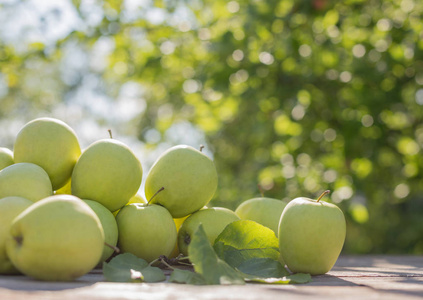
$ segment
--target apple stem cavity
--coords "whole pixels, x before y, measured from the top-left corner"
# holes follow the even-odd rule
[[[321,194],[317,200],[318,203],[325,195],[326,195],[330,193],[330,190],[327,190],[325,191]]]
[[[191,241],[190,235],[186,234],[188,235],[185,235],[184,240],[185,244],[189,245]]]
[[[14,239],[19,246],[21,246],[23,242],[23,237],[21,236],[18,236],[14,237]]]
[[[148,206],[152,200],[153,200],[155,196],[165,189],[164,187],[161,187],[149,200],[147,204]]]
[[[108,129],[109,135],[112,140],[113,138],[111,129]]]
[[[105,245],[110,248],[113,249],[114,252],[116,253],[120,253],[120,249],[117,247],[112,245],[105,242],[104,241],[104,245]]]
[[[199,151],[202,152],[202,151],[205,147],[205,146],[201,144],[199,148]]]

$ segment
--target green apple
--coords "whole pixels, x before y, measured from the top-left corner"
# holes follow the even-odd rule
[[[159,204],[167,208],[174,218],[180,218],[188,215],[200,209],[210,201],[216,191],[217,185],[217,173],[213,161],[203,153],[189,146],[183,145],[179,145],[169,149],[159,157],[152,167],[147,177],[145,185],[145,190],[146,198],[152,202]],[[164,190],[154,196],[163,186]]]
[[[124,206],[138,191],[141,183],[142,175],[142,169],[141,164],[130,148],[121,142],[110,138],[95,142],[88,147],[82,154],[75,165],[72,175],[72,183],[71,188],[72,194],[84,199],[89,199],[99,202],[112,212],[117,210]]]
[[[100,260],[100,263],[107,260],[112,255],[114,251],[109,245],[113,246],[117,246],[118,236],[118,229],[115,217],[113,215],[108,209],[101,204],[96,201],[85,199],[82,200],[89,205],[91,209],[95,212],[99,219],[101,223],[104,233],[105,243],[102,256]]]
[[[13,220],[17,216],[28,207],[34,203],[27,199],[20,197],[16,197],[13,196],[0,199],[0,274],[18,274],[19,272],[13,265],[10,261],[6,254],[6,247],[5,249],[6,237],[9,235],[9,231]]]
[[[278,231],[280,218],[283,211],[287,203],[281,200],[271,198],[261,197],[250,199],[245,201],[239,205],[235,212],[241,219],[254,221],[273,230],[278,237]]]
[[[39,200],[52,195],[53,191],[51,182],[47,173],[39,166],[32,163],[17,163],[9,166],[0,171],[0,198],[11,196],[17,196],[25,198],[35,202]]]
[[[0,170],[1,170],[10,165],[14,164],[13,153],[10,149],[2,147],[0,147]]]
[[[280,252],[286,264],[291,271],[295,273],[309,273],[313,275],[325,274],[333,267],[342,249],[346,234],[346,223],[343,213],[336,205],[319,200],[330,191],[326,191],[317,200],[301,197],[295,199],[288,203],[283,212],[280,220],[279,231],[279,244]]]
[[[58,281],[69,281],[84,275],[97,265],[103,252],[104,242],[104,234],[100,220],[91,208],[77,197],[70,195],[54,195],[34,203],[15,218],[11,226],[10,234],[6,242],[7,255],[15,267],[24,274],[39,280]]]
[[[148,205],[143,204],[133,203],[122,208],[117,215],[116,218],[119,233],[118,246],[122,253],[129,252],[149,262],[157,259],[161,255],[169,256],[173,249],[176,241],[177,236],[176,227],[171,215],[164,207],[152,204]]]
[[[52,183],[53,190],[57,190],[66,184],[71,176],[73,168],[81,152],[80,146],[76,135],[72,128],[65,123],[57,119],[51,118],[39,118],[27,123],[19,132],[16,138],[14,146],[14,157],[15,163],[24,162],[28,162],[36,164],[42,167],[48,174]]]
[[[217,237],[229,223],[231,223],[240,219],[233,211],[226,208],[220,207],[209,208],[200,210],[194,213],[187,218],[183,223],[179,230],[178,235],[178,246],[181,253],[188,256],[188,246],[191,242],[191,238],[201,223],[208,239],[212,245]]]

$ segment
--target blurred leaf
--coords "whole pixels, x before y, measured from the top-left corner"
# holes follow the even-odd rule
[[[118,282],[157,282],[164,281],[166,278],[162,270],[156,267],[149,266],[149,265],[145,260],[141,259],[130,253],[125,253],[114,257],[109,263],[103,262],[103,274],[107,281]]]
[[[217,256],[209,242],[205,233],[202,225],[200,225],[193,235],[190,243],[188,247],[189,260],[193,263],[195,272],[203,276],[205,280],[205,284],[211,285],[216,284],[245,284],[242,276],[224,261]]]
[[[169,282],[178,283],[189,284],[198,285],[202,285],[206,284],[206,280],[205,279],[201,274],[188,270],[183,270],[175,268],[172,272],[172,273],[169,279]]]
[[[236,268],[245,274],[263,278],[280,278],[289,275],[289,272],[284,268],[280,262],[269,258],[254,258],[243,262]]]

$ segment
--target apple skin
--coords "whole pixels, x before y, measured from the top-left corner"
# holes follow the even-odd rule
[[[322,201],[318,201],[307,198],[301,197],[295,199],[288,203],[283,212],[280,220],[279,229],[279,245],[281,256],[290,270],[295,273],[309,273],[313,275],[325,274],[333,267],[342,249],[345,240],[346,232],[346,223],[343,213],[336,205]]]
[[[150,262],[156,259],[161,255],[169,256],[173,249],[176,241],[177,235],[176,227],[171,215],[164,207],[153,204],[147,205],[134,203],[123,207],[116,216],[116,220],[118,225],[119,236],[118,241],[118,248],[124,253],[126,252],[134,254],[138,257]]]
[[[226,208],[220,207],[213,207],[199,210],[188,217],[183,223],[179,230],[178,235],[178,246],[181,253],[188,256],[188,246],[191,240],[191,237],[195,232],[201,223],[205,232],[210,243],[213,245],[216,238],[223,230],[227,225],[231,223],[240,219],[233,211]]]
[[[0,171],[0,198],[11,196],[17,196],[25,198],[34,202],[49,196],[53,195],[52,185],[48,175],[41,167],[32,163],[17,163],[9,166]]]
[[[13,265],[7,256],[5,245],[7,236],[8,237],[10,228],[13,220],[22,212],[27,208],[33,204],[33,202],[27,199],[20,197],[11,196],[0,199],[0,274],[18,274],[20,273]]]
[[[90,145],[82,154],[75,165],[72,175],[72,181],[71,188],[72,194],[77,196],[82,199],[88,199],[96,201],[100,203],[113,212],[124,206],[138,191],[141,183],[142,175],[142,169],[141,164],[130,148],[121,142],[110,138],[97,141]]]
[[[117,245],[118,237],[118,229],[115,217],[113,215],[108,209],[101,204],[96,201],[91,200],[87,199],[82,199],[85,203],[89,205],[91,209],[95,212],[99,219],[101,223],[104,232],[105,242],[110,245],[115,246]],[[102,256],[100,259],[100,263],[107,260],[114,252],[114,250],[108,246],[104,244]]]
[[[271,198],[261,197],[259,198],[253,198],[245,201],[239,205],[235,212],[241,219],[246,220],[251,220],[269,228],[274,231],[276,236],[278,236],[279,223],[281,215],[287,203],[281,200]]]
[[[164,152],[156,161],[152,167],[147,177],[145,185],[145,193],[147,200],[151,200],[151,203],[159,204],[168,209],[173,218],[182,218],[200,209],[210,201],[216,191],[218,179],[216,169],[212,160],[203,153],[189,146],[184,145],[180,145],[171,148]],[[153,195],[162,188],[165,188],[152,199]]]
[[[7,255],[17,269],[26,275],[39,280],[54,281],[70,281],[85,274],[97,265],[103,252],[104,242],[104,234],[100,220],[91,208],[77,197],[70,195],[55,195],[41,200],[33,204],[16,217],[11,225],[10,234],[6,242]]]
[[[71,176],[73,168],[77,160],[81,153],[81,149],[76,134],[72,128],[62,121],[52,118],[39,118],[31,121],[22,127],[17,135],[14,146],[14,157],[15,163],[24,162],[28,162],[36,164],[42,167],[48,174],[52,183],[53,190],[57,190],[66,184]]]
[[[4,169],[4,168],[13,164],[14,164],[13,153],[10,149],[2,147],[0,147],[0,170]]]

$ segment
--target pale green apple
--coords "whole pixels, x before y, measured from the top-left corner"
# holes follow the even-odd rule
[[[227,225],[231,223],[240,219],[233,211],[226,208],[220,207],[214,207],[212,208],[202,209],[194,213],[187,218],[183,223],[179,230],[178,235],[178,246],[181,253],[188,256],[188,245],[190,244],[192,236],[195,232],[201,223],[210,243],[213,245],[216,238],[223,230]]]
[[[140,187],[142,176],[142,169],[141,164],[131,149],[123,143],[110,138],[97,141],[90,145],[82,154],[75,165],[72,176],[72,183],[71,188],[72,194],[84,199],[88,199],[96,201],[100,203],[113,212],[121,208],[136,194]]]
[[[1,170],[10,165],[14,164],[13,153],[10,149],[2,147],[0,147],[0,170]]]
[[[323,195],[317,200],[301,197],[293,200],[286,206],[282,214],[279,227],[279,246],[281,255],[289,269],[295,273],[309,273],[313,275],[325,274],[333,267],[342,249],[346,234],[346,225],[343,213],[336,205],[319,200]]]
[[[97,265],[102,255],[104,244],[104,234],[100,220],[92,209],[80,199],[71,195],[53,195],[35,203],[25,210],[15,218],[11,226],[10,234],[6,242],[7,255],[15,267],[24,274],[39,280],[58,281],[69,281],[84,275]]]
[[[12,264],[7,256],[5,246],[7,236],[8,238],[10,228],[13,220],[23,211],[34,203],[27,199],[20,197],[16,197],[13,196],[0,199],[0,274],[18,274],[19,272]]]
[[[53,190],[57,190],[66,184],[71,176],[73,168],[77,160],[81,153],[79,142],[73,129],[62,121],[52,118],[38,118],[27,123],[19,132],[16,138],[14,146],[14,157],[15,163],[24,162],[28,162],[36,164],[42,167],[48,174],[52,183]]]
[[[167,208],[174,218],[180,218],[188,215],[200,209],[210,201],[216,191],[218,179],[216,170],[213,161],[203,153],[189,146],[183,145],[179,145],[169,149],[159,157],[152,167],[147,177],[145,185],[145,193],[147,200],[161,205]],[[163,186],[164,190],[156,194]]]
[[[92,210],[96,213],[102,225],[105,239],[105,243],[102,256],[100,260],[100,263],[108,259],[112,255],[114,251],[109,245],[113,246],[117,246],[118,236],[118,229],[115,217],[113,215],[108,209],[98,202],[93,200],[83,199],[83,201],[89,205]]]
[[[0,198],[11,196],[17,196],[25,198],[35,202],[39,200],[52,195],[53,191],[51,182],[47,173],[39,166],[32,163],[17,163],[9,166],[0,171]]]
[[[119,236],[118,241],[118,248],[124,253],[131,253],[149,262],[157,259],[161,255],[169,256],[174,247],[177,236],[176,227],[171,215],[164,207],[152,204],[149,205],[134,203],[123,207],[116,216],[118,227]]]
[[[260,224],[269,228],[274,231],[276,236],[278,236],[278,230],[280,218],[283,210],[287,204],[287,203],[281,200],[271,198],[262,197],[250,199],[245,201],[239,205],[235,212],[241,219],[254,221]]]

